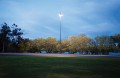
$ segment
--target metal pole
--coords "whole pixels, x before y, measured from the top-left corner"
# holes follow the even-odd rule
[[[61,36],[62,35],[61,32],[61,17],[60,19],[60,51],[62,54],[62,49],[61,51],[62,47]]]
[[[60,11],[59,15],[60,19],[60,52],[62,52],[62,47],[61,36],[62,35],[61,32],[62,28],[61,30],[62,22],[62,17],[63,15]]]

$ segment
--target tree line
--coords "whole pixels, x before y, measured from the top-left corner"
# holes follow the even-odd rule
[[[93,39],[86,36],[82,34],[83,35],[73,36],[69,36],[68,39],[64,40],[61,41],[61,47],[60,45],[60,41],[55,38],[50,37],[46,38],[39,38],[31,40],[28,38],[24,38],[22,37],[23,33],[21,29],[22,28],[20,28],[15,24],[11,25],[13,26],[8,26],[8,24],[7,23],[3,23],[2,25],[1,23],[0,32],[0,52],[4,53],[9,52],[20,52],[25,53],[23,52],[30,53],[28,52],[33,53],[37,52],[46,51],[48,53],[56,53],[60,52],[59,53],[66,52],[73,53],[71,54],[78,52],[84,53],[84,51],[87,55],[87,53],[96,54],[102,53],[103,54],[108,54],[110,52],[120,52],[120,34],[116,34],[111,36],[97,36],[94,38]],[[61,52],[60,51],[61,48]]]

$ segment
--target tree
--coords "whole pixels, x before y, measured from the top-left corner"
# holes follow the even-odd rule
[[[21,32],[21,28],[17,28],[19,27],[15,24],[12,25],[11,33],[11,37],[12,45],[15,51],[15,52],[19,51],[19,44],[22,43],[23,37],[22,39],[23,32]]]
[[[65,52],[69,52],[69,41],[67,40],[62,40],[62,51]]]
[[[113,41],[110,36],[99,36],[95,37],[96,44],[100,53],[101,52],[104,54],[108,54],[111,49],[111,48],[114,44]]]
[[[12,27],[8,26],[7,23],[5,23],[1,25],[0,32],[0,51],[4,52],[13,51],[11,52],[18,51],[19,51],[19,45],[21,42],[23,38],[22,37],[23,33],[21,32],[21,28],[17,28],[19,27],[15,24],[12,25]]]
[[[22,39],[21,43],[18,44],[19,48],[19,51],[22,52],[26,52],[30,51],[31,47],[31,41],[28,39]]]
[[[54,38],[49,37],[45,39],[41,38],[37,39],[34,39],[32,42],[33,47],[32,45],[32,47],[34,51],[39,52],[43,51],[41,50],[45,50],[49,53],[57,51],[56,50],[57,40]]]
[[[57,44],[56,38],[54,38],[48,37],[47,39],[46,37],[45,45],[45,49],[48,53],[55,52],[56,48],[56,44]]]
[[[32,46],[32,51],[35,52],[40,52],[41,50],[45,50],[45,39],[41,38],[36,39],[32,40],[31,44],[32,44],[31,48]]]
[[[78,36],[73,36],[69,37],[68,41],[69,39],[69,45],[70,43],[69,48],[71,53],[78,52],[76,51],[83,52],[88,51],[88,47],[90,40],[91,39],[84,35],[80,35]]]
[[[110,37],[113,39],[114,43],[114,51],[118,51],[119,53],[120,49],[120,34],[116,34]]]
[[[90,41],[88,47],[88,51],[92,53],[90,54],[98,54],[97,44],[96,43],[94,39],[90,39]]]
[[[6,49],[7,51],[7,46],[10,40],[10,37],[9,36],[11,31],[9,25],[8,27],[7,23],[3,23],[5,24],[2,24],[0,31],[0,40],[2,44],[2,52],[5,52],[5,47]]]

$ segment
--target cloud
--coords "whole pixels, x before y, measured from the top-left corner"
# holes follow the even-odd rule
[[[49,0],[51,1],[46,0],[42,1],[43,0],[35,0],[37,1],[31,0],[22,0],[18,1],[14,0],[0,0],[0,21],[5,21],[11,24],[11,23],[15,23],[24,30],[26,34],[23,36],[31,38],[43,37],[46,37],[51,36],[56,38],[59,39],[59,27],[60,21],[58,16],[58,12],[62,11],[64,13],[64,17],[62,19],[62,37],[63,39],[68,37],[69,36],[74,35],[85,34],[90,35],[91,33],[97,35],[95,34],[100,34],[107,33],[109,36],[109,34],[120,33],[119,31],[120,19],[120,1],[118,0]],[[7,6],[4,5],[6,4]]]

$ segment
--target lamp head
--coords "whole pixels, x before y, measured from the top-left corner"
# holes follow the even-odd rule
[[[63,15],[61,12],[58,14],[60,18],[61,19]]]

